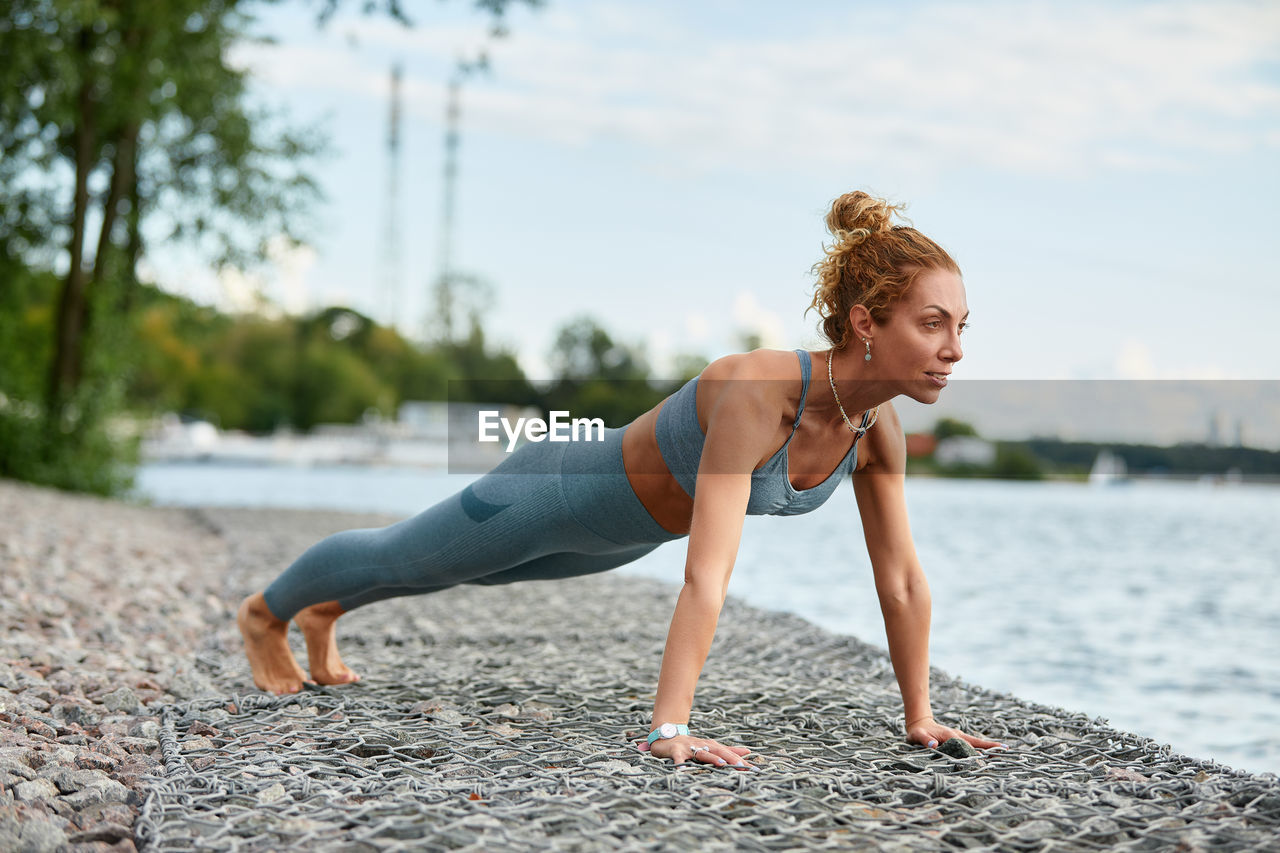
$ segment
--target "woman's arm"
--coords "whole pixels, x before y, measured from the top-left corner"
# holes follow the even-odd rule
[[[751,472],[777,435],[778,402],[766,399],[771,384],[737,379],[724,382],[700,382],[699,392],[714,395],[696,485],[683,587],[678,599],[665,646],[651,725],[653,729],[664,723],[688,723],[696,685],[710,649],[738,549],[751,486]],[[749,749],[726,747],[694,734],[655,741],[652,752],[680,763],[693,756],[694,746],[709,745],[710,751],[699,750],[698,758],[711,763],[738,765]]]
[[[892,404],[886,403],[881,408],[876,426],[866,435],[868,461],[852,478],[884,622],[891,660],[904,703],[904,722],[909,740],[930,746],[955,735],[982,749],[1000,745],[995,742],[973,737],[935,722],[929,696],[929,635],[931,616],[931,595],[914,546],[905,501],[905,437]]]
[[[909,725],[916,720],[932,718],[929,690],[929,634],[931,618],[930,591],[911,538],[905,504],[904,475],[864,470],[854,476],[854,486],[882,613],[892,662],[904,703],[904,720]]]
[[[750,487],[750,475],[699,474],[695,491],[696,496],[684,580],[668,634],[663,656],[654,710],[654,726],[666,722],[687,723],[692,705],[695,686],[710,649],[738,548]]]

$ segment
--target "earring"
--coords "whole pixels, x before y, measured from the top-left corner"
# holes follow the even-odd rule
[[[864,343],[866,346],[866,353],[864,357],[864,361],[870,361],[871,357],[870,344],[869,339],[863,338]]]

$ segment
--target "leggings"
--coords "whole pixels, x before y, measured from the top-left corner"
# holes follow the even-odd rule
[[[682,537],[662,529],[643,506],[626,478],[622,457],[623,428],[605,430],[604,441],[527,442],[489,473],[459,492],[411,518],[383,528],[350,530],[329,536],[307,550],[263,592],[268,607],[277,618],[287,621],[307,605],[336,600],[347,611],[389,597],[430,593],[460,584],[502,584],[529,579],[556,579],[604,571],[634,561],[662,544]]]

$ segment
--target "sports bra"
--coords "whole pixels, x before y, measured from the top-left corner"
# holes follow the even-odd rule
[[[763,466],[752,472],[750,496],[746,512],[750,515],[796,515],[810,512],[826,502],[844,475],[852,472],[856,465],[858,440],[867,432],[870,410],[864,414],[853,444],[842,460],[824,481],[810,489],[796,490],[789,481],[788,448],[801,419],[809,387],[812,369],[809,353],[805,350],[796,350],[801,364],[802,390],[792,431],[782,446]],[[671,396],[659,411],[655,426],[658,448],[668,468],[683,490],[692,498],[705,438],[698,420],[696,405],[696,388],[698,377],[694,377]]]

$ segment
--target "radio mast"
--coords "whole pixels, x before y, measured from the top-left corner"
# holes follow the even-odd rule
[[[474,61],[459,60],[448,83],[445,122],[442,213],[439,240],[439,267],[434,287],[435,316],[427,318],[428,339],[433,331],[447,344],[454,340],[454,318],[457,295],[455,291],[460,279],[453,267],[453,245],[455,225],[455,205],[458,170],[458,151],[460,140],[460,94],[463,81],[474,72],[488,70],[488,56],[482,51]]]
[[[400,166],[401,81],[403,72],[399,63],[394,63],[390,72],[390,104],[387,143],[388,159],[388,182],[387,186],[383,254],[383,278],[381,290],[381,307],[388,327],[394,327],[399,316],[399,304],[401,293],[401,247],[399,202]]]

